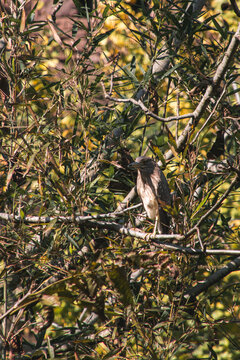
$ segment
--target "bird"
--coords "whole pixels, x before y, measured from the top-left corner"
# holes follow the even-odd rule
[[[171,196],[169,186],[167,181],[163,173],[158,165],[152,158],[144,156],[140,156],[128,166],[132,169],[136,169],[138,171],[136,184],[137,192],[142,201],[144,207],[146,211],[147,215],[150,219],[155,220],[155,224],[153,232],[155,236],[157,229],[159,234],[168,234],[170,227],[170,218],[167,212],[163,209],[161,205],[171,205]]]

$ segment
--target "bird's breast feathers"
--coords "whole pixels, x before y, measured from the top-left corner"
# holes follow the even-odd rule
[[[140,197],[141,198],[145,209],[147,213],[147,216],[151,219],[155,219],[158,214],[159,210],[159,207],[158,202],[155,195],[152,190],[149,186],[145,186],[141,189],[138,189],[138,193]]]

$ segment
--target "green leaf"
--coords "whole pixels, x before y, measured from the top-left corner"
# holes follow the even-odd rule
[[[205,19],[203,23],[206,24],[213,20],[213,19],[219,15],[220,14],[215,14]]]
[[[78,31],[78,26],[75,22],[72,27],[72,36],[74,39]]]
[[[31,167],[33,164],[35,158],[37,154],[37,152],[36,152],[32,154],[27,164],[26,170],[23,175],[23,177],[25,177],[29,171]]]
[[[50,342],[50,338],[48,336],[47,338],[47,344],[49,355],[51,360],[54,360],[55,358],[55,353],[54,348],[51,344]]]
[[[192,220],[198,212],[203,206],[207,201],[209,197],[211,194],[210,190],[205,197],[200,203],[195,210],[191,217]]]
[[[163,74],[159,80],[160,81],[172,74],[173,72],[179,68],[181,68],[182,65],[180,64],[176,64],[176,65],[172,67],[167,71]]]
[[[174,137],[171,132],[171,131],[168,130],[167,133],[168,131],[168,139],[169,143],[173,146],[176,151],[177,151],[177,145]]]
[[[65,61],[65,65],[67,65],[71,59],[73,54],[73,52],[71,49],[70,52],[68,56]]]
[[[214,17],[212,20],[212,21],[214,24],[216,28],[221,35],[223,39],[224,39],[228,38],[226,36],[226,34],[223,28],[217,21]]]
[[[22,14],[21,19],[20,28],[19,30],[21,34],[24,30],[26,25],[26,14],[24,9],[22,9]]]
[[[15,164],[9,171],[7,176],[6,183],[6,188],[7,190],[10,183],[14,172],[16,167],[19,165]]]
[[[32,23],[34,20],[35,15],[35,11],[37,7],[38,3],[38,1],[37,1],[30,12],[29,11],[26,21],[27,25],[28,24]]]
[[[158,157],[159,159],[162,163],[163,168],[167,167],[166,166],[166,162],[163,154],[160,148],[158,148],[160,147],[153,144],[151,144],[151,148],[152,147],[154,152]]]
[[[182,26],[179,22],[176,16],[174,16],[172,12],[168,11],[170,12],[167,12],[166,16],[171,20],[173,24],[175,24],[177,28],[179,31],[182,30]]]
[[[136,34],[141,36],[141,38],[146,38],[144,39],[151,40],[152,42],[153,39],[150,35],[149,33],[149,35],[145,33],[143,33],[139,31],[132,29],[131,31]]]
[[[138,85],[139,84],[139,80],[137,78],[134,74],[135,73],[131,72],[128,68],[128,64],[126,67],[125,65],[122,69],[127,76],[136,84]]]
[[[55,226],[57,222],[57,218],[54,219],[48,223],[43,232],[43,233],[46,237],[52,230]]]
[[[230,96],[235,94],[239,92],[240,92],[240,88],[236,88],[238,89],[233,90],[226,94],[226,96]]]
[[[82,0],[73,0],[75,6],[78,12],[78,14],[82,14],[84,8]]]
[[[78,45],[81,41],[81,38],[80,38],[74,42],[72,46],[73,48]]]
[[[24,219],[25,215],[24,211],[23,210],[22,208],[20,211],[20,216],[22,220]]]
[[[93,38],[93,42],[96,47],[102,40],[103,40],[111,35],[111,33],[116,29],[111,29],[104,33],[102,33]]]

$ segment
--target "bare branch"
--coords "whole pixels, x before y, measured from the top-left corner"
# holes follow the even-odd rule
[[[182,133],[179,137],[177,143],[177,147],[179,152],[186,142],[192,130],[199,122],[210,100],[214,90],[219,84],[227,70],[232,57],[236,51],[239,44],[240,38],[240,22],[238,28],[231,41],[224,55],[222,60],[217,69],[211,83],[207,88],[204,95],[196,108],[193,113],[194,117],[190,120]],[[165,155],[165,159],[167,160],[171,158],[173,154],[171,149]]]
[[[194,138],[191,143],[191,145],[195,143],[198,138],[200,134],[209,122],[214,114],[220,102],[226,91],[226,85],[225,85],[222,91],[213,108],[211,112],[206,120],[200,129],[196,134]]]
[[[144,232],[138,229],[130,228],[121,225],[115,222],[111,222],[98,220],[99,218],[108,217],[114,217],[138,206],[138,205],[124,210],[116,214],[117,213],[102,214],[90,216],[79,216],[75,217],[69,216],[58,216],[48,217],[28,216],[22,219],[20,216],[0,213],[0,219],[7,221],[23,222],[29,224],[34,224],[43,225],[52,221],[55,220],[59,223],[76,223],[84,225],[87,227],[98,228],[102,228],[112,230],[124,235],[135,237],[147,241],[151,240],[157,248],[166,250],[175,251],[191,255],[199,256],[200,255],[233,255],[237,256],[240,255],[240,250],[235,250],[215,249],[209,250],[197,249],[190,247],[183,247],[183,246],[171,243],[162,242],[160,241],[167,240],[172,241],[176,240],[179,242],[183,241],[195,231],[196,226],[185,235],[177,234],[171,234],[153,235],[153,234]]]
[[[44,223],[48,223],[56,219],[58,220],[56,221],[61,223],[65,222],[67,223],[76,222],[81,223],[90,220],[95,220],[104,218],[115,218],[119,216],[124,214],[124,213],[137,208],[141,206],[142,205],[140,202],[139,204],[132,206],[122,210],[116,211],[112,213],[100,214],[92,215],[80,216],[75,214],[75,218],[74,216],[64,216],[58,215],[50,217],[46,216],[26,216],[23,220],[20,216],[16,215],[15,216],[10,214],[4,213],[0,213],[0,219],[7,221],[12,221],[30,223],[39,223],[37,224]]]
[[[194,227],[185,234],[186,237],[192,235],[196,230],[197,232],[199,227],[202,223],[209,215],[220,207],[222,203],[227,197],[234,187],[235,185],[239,180],[238,173],[234,178],[229,187],[228,188],[217,202],[202,216]]]
[[[174,120],[180,120],[188,118],[192,118],[194,117],[194,113],[185,114],[183,115],[173,116],[165,118],[164,117],[160,117],[147,108],[144,104],[140,99],[136,100],[133,98],[117,98],[110,96],[106,91],[103,83],[102,81],[102,85],[105,98],[110,100],[114,102],[121,103],[131,103],[141,108],[147,117],[148,115],[158,121],[163,122],[170,122]]]
[[[240,17],[240,11],[237,5],[236,0],[230,0],[232,6],[236,15],[239,17]]]
[[[229,274],[234,271],[239,270],[240,264],[240,256],[238,256],[238,257],[234,259],[225,266],[218,270],[212,274],[206,279],[195,286],[194,287],[190,287],[186,292],[184,296],[185,299],[193,298],[199,295],[203,292],[204,292],[211,286],[219,282],[220,281]]]
[[[159,75],[163,74],[167,69],[169,66],[171,58],[170,53],[170,47],[168,43],[166,42],[161,49],[157,57],[153,63],[152,70],[153,75],[157,79]],[[183,24],[184,22],[188,23],[192,21],[192,19],[198,15],[205,4],[206,0],[192,0],[189,5],[185,11],[182,9],[184,12],[181,23]],[[175,35],[172,40],[172,44],[171,48],[177,52],[186,34],[184,30],[181,34],[175,34]],[[188,20],[187,22],[185,21]]]
[[[135,185],[124,199],[118,206],[116,210],[116,212],[119,212],[123,210],[136,195],[137,194],[136,190],[136,186]]]
[[[27,298],[32,294],[30,289],[24,296],[20,299],[7,311],[1,316],[0,317],[0,322],[11,313],[20,306],[21,306],[22,302],[23,304]]]

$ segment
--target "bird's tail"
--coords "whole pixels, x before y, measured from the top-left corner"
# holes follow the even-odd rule
[[[158,225],[159,227],[158,229],[159,233],[165,234],[169,234],[170,230],[170,218],[168,214],[164,210],[160,208],[159,211],[159,215],[160,221]]]

